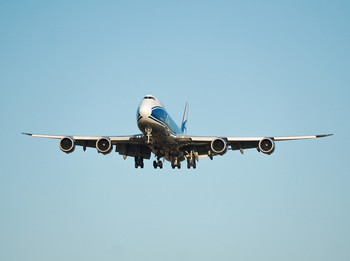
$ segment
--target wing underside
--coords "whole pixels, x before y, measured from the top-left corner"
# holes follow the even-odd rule
[[[76,146],[81,146],[85,151],[87,147],[97,149],[98,153],[107,154],[114,150],[125,157],[128,156],[135,158],[135,167],[143,166],[143,159],[150,159],[152,152],[157,156],[159,165],[159,159],[163,157],[172,162],[172,167],[175,162],[186,160],[195,167],[195,161],[202,157],[208,157],[212,158],[217,155],[223,155],[229,150],[238,150],[243,154],[244,150],[254,148],[261,152],[269,155],[273,153],[275,148],[275,142],[282,141],[312,139],[326,137],[333,134],[320,135],[300,136],[264,137],[219,137],[211,136],[205,137],[201,136],[179,135],[168,144],[164,143],[151,144],[147,143],[147,138],[143,134],[127,136],[75,136],[53,135],[47,135],[27,133],[22,133],[34,137],[54,139],[58,139],[60,149],[67,154],[73,152]]]
[[[250,149],[255,148],[259,150],[264,152],[260,146],[264,145],[264,142],[270,142],[265,146],[269,145],[274,147],[274,142],[279,141],[299,140],[320,138],[330,136],[333,134],[326,134],[324,135],[295,136],[266,137],[206,137],[183,135],[178,135],[177,139],[179,143],[183,143],[187,150],[190,149],[196,150],[199,156],[211,156],[213,148],[214,142],[221,142],[222,146],[226,146],[225,150],[240,150],[242,154],[245,149]],[[266,154],[270,154],[273,152],[271,148],[271,153]],[[219,152],[215,154],[220,154]],[[221,149],[224,151],[224,148]]]
[[[135,157],[139,156],[146,159],[150,159],[151,151],[145,142],[145,138],[143,134],[134,135],[126,136],[86,136],[52,135],[48,135],[27,133],[23,133],[23,134],[34,137],[54,139],[58,139],[61,141],[59,143],[61,150],[67,153],[70,153],[74,151],[75,146],[81,146],[85,151],[87,147],[88,148],[96,148],[99,153],[107,154],[111,152],[114,144],[115,151],[124,156],[128,156]],[[65,149],[64,144],[65,141],[68,142],[67,149]]]

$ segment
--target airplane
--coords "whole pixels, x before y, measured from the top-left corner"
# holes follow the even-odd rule
[[[97,152],[105,155],[110,153],[113,149],[124,157],[134,157],[135,164],[135,168],[144,168],[144,159],[150,159],[152,152],[156,158],[153,162],[153,167],[162,169],[164,160],[171,162],[171,167],[180,169],[182,161],[187,161],[187,169],[191,168],[195,169],[199,158],[206,157],[213,159],[214,156],[223,155],[229,150],[238,150],[243,154],[245,149],[249,149],[254,148],[265,154],[270,155],[275,151],[275,141],[283,141],[320,138],[330,136],[333,134],[302,136],[266,137],[244,137],[198,136],[186,135],[187,127],[188,103],[186,103],[181,126],[179,127],[170,116],[159,99],[152,95],[146,95],[142,100],[137,110],[137,124],[142,134],[126,136],[76,136],[54,135],[47,135],[28,133],[22,133],[34,137],[59,139],[59,148],[64,152],[68,154],[73,152],[76,146],[82,146],[84,151],[87,147],[96,148]]]

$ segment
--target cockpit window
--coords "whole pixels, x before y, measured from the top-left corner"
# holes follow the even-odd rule
[[[155,98],[150,96],[146,96],[146,97],[143,98],[146,99],[151,99],[155,100]]]

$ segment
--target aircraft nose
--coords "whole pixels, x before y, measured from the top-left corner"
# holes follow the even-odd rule
[[[145,104],[143,103],[142,102],[139,108],[139,115],[144,118],[148,118],[146,117],[150,116],[151,112],[151,108]]]

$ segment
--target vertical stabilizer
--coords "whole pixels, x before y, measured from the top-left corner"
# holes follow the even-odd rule
[[[187,123],[188,107],[189,104],[187,102],[185,108],[182,122],[181,127],[181,131],[184,133],[182,134],[186,134],[187,130]]]

